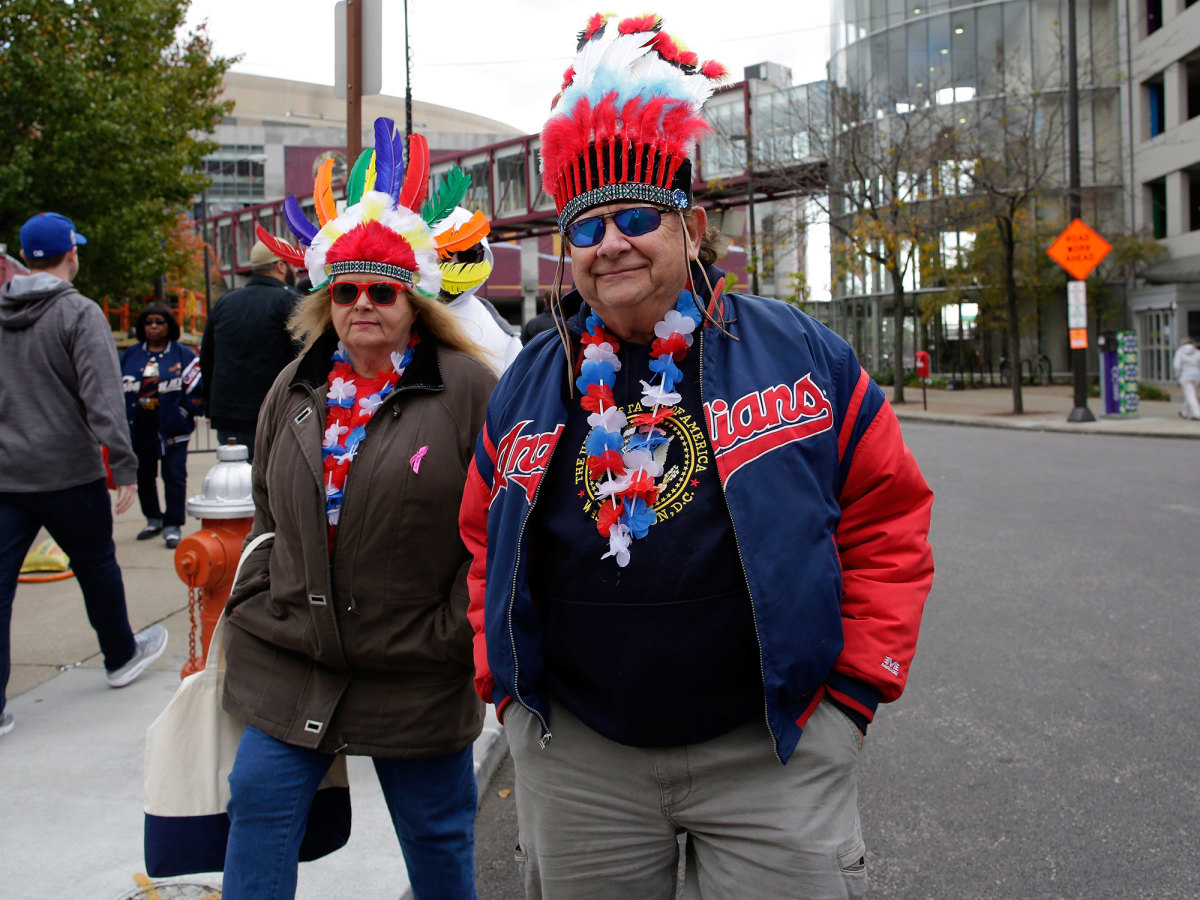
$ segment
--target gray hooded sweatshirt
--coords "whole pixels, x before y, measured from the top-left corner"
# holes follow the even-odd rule
[[[0,492],[42,492],[67,489],[105,477],[100,445],[107,447],[116,486],[136,483],[137,460],[131,445],[117,353],[111,330],[100,307],[68,283],[42,271],[27,276],[17,275],[0,290]]]

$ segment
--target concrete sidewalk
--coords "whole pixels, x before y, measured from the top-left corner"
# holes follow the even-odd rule
[[[143,521],[136,509],[118,518],[114,536],[125,579],[131,620],[136,630],[161,621],[171,630],[168,650],[152,669],[125,690],[107,688],[93,633],[87,623],[76,580],[19,585],[12,624],[13,670],[7,693],[16,728],[0,739],[0,896],[31,900],[115,900],[136,897],[201,897],[210,892],[166,888],[164,884],[197,884],[219,889],[220,875],[173,879],[147,891],[142,853],[142,766],[145,729],[171,698],[188,655],[188,590],[174,572],[173,555],[160,540],[135,541]],[[1073,405],[1071,387],[1024,388],[1024,415],[1013,416],[1011,390],[998,388],[927,392],[923,408],[920,388],[906,388],[906,402],[896,408],[901,420],[1081,433],[1200,438],[1200,423],[1179,419],[1177,403],[1143,403],[1138,417],[1112,420],[1099,415],[1099,400],[1088,400],[1096,422],[1073,424],[1066,421]],[[309,900],[348,896],[398,898],[408,894],[407,877],[370,761],[356,757],[350,767],[355,824],[348,847],[322,860],[301,866],[298,897]],[[482,788],[505,750],[503,736],[489,709],[488,723],[475,748],[476,774]],[[216,461],[212,453],[193,453],[189,459],[189,496],[199,493],[204,475]],[[190,534],[199,524],[193,519],[183,531]]]
[[[7,692],[16,727],[0,739],[0,897],[16,900],[185,900],[196,900],[220,889],[220,873],[149,882],[143,874],[143,760],[145,731],[176,691],[188,653],[188,589],[174,571],[173,554],[159,538],[138,543],[135,537],[145,522],[135,508],[117,518],[114,535],[125,582],[130,619],[136,631],[161,621],[170,631],[168,649],[152,668],[125,689],[110,690],[75,580],[18,585],[12,627],[13,668]],[[411,894],[402,858],[369,758],[350,758],[353,823],[351,840],[341,851],[300,867],[298,899],[314,900],[354,896],[397,899]],[[482,790],[506,749],[491,707],[484,731],[475,746],[475,772]],[[189,497],[200,492],[204,474],[217,462],[213,453],[192,453],[189,458]],[[200,522],[190,519],[183,534],[197,530]]]
[[[1179,388],[1176,384],[1169,387],[1170,401],[1141,401],[1137,415],[1108,417],[1102,414],[1103,407],[1099,398],[1089,398],[1087,405],[1096,421],[1073,423],[1066,421],[1074,406],[1074,393],[1071,385],[1054,385],[1043,387],[1024,386],[1022,390],[1023,414],[1013,414],[1012,388],[968,388],[956,391],[926,390],[923,404],[921,387],[905,387],[905,403],[894,406],[901,421],[920,421],[947,424],[1062,432],[1173,438],[1200,438],[1200,422],[1180,418]],[[890,401],[893,396],[893,388],[885,386],[884,391]]]

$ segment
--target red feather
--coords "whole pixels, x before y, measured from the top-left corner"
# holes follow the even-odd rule
[[[606,23],[608,17],[601,13],[597,12],[589,18],[587,27],[583,35],[582,41],[590,40]]]
[[[343,261],[367,261],[389,263],[415,272],[418,268],[416,257],[408,241],[378,221],[373,220],[352,229],[332,244],[326,257],[326,265]]]
[[[414,133],[409,138],[409,158],[397,206],[416,212],[419,211],[427,193],[430,168],[428,143],[424,136]]]
[[[728,69],[722,64],[713,60],[709,60],[703,64],[700,71],[704,76],[712,80],[721,80],[728,76]]]
[[[656,31],[661,27],[661,18],[653,14],[650,14],[641,16],[625,18],[619,25],[618,30],[620,34],[629,34]]]
[[[304,256],[299,250],[289,243],[268,233],[262,226],[258,225],[256,229],[256,237],[277,256],[293,266],[301,268],[305,268]]]

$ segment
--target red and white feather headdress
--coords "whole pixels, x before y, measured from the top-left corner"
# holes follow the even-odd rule
[[[621,19],[596,13],[580,35],[576,60],[565,74],[563,87],[541,134],[542,186],[555,200],[561,230],[588,208],[614,202],[642,201],[683,210],[691,205],[691,158],[698,137],[710,128],[701,116],[701,108],[727,70],[713,61],[701,64],[697,56],[663,31],[660,17],[650,15]]]
[[[315,290],[336,275],[353,272],[384,275],[402,280],[416,293],[431,300],[437,297],[442,281],[438,249],[431,230],[457,207],[469,185],[469,179],[447,178],[433,197],[427,198],[429,174],[429,152],[425,137],[414,133],[409,140],[409,164],[403,164],[404,137],[391,119],[380,117],[375,122],[375,148],[363,151],[352,170],[347,185],[347,207],[338,214],[331,183],[333,160],[326,160],[317,173],[313,196],[320,227],[312,225],[293,195],[283,202],[286,221],[304,249],[297,248],[257,227],[257,236],[279,256],[296,266],[306,268]]]

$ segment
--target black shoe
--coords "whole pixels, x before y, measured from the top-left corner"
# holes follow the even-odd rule
[[[178,545],[181,539],[181,530],[179,525],[168,525],[162,529],[165,542],[168,548],[173,549]]]
[[[136,539],[140,541],[147,540],[159,534],[163,529],[163,525],[161,520],[148,520],[146,526],[137,534]]]

